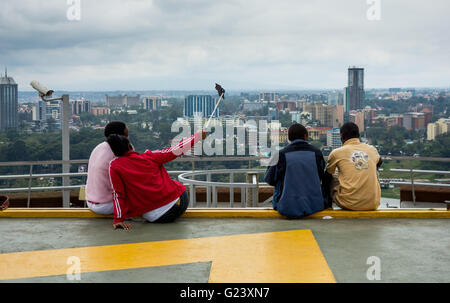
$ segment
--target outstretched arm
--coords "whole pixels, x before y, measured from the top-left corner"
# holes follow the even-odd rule
[[[206,132],[202,131],[198,131],[191,136],[181,141],[172,147],[160,150],[152,151],[148,150],[144,153],[150,157],[156,162],[160,164],[164,164],[173,160],[182,155],[192,148],[197,142],[205,138],[206,138]]]

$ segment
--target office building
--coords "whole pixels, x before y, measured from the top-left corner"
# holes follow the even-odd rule
[[[410,112],[409,113],[405,113],[403,116],[403,127],[404,127],[408,130],[414,130],[423,129],[426,127],[425,122],[425,117],[424,113]]]
[[[91,107],[91,113],[96,116],[110,115],[110,108],[104,107]]]
[[[434,123],[429,123],[427,126],[427,140],[435,140],[436,136],[449,132],[450,128],[450,118],[446,119],[442,118],[440,119]]]
[[[354,123],[358,126],[359,130],[360,134],[361,133],[365,130],[364,117],[364,112],[360,111],[353,110],[349,112],[349,122],[353,122]]]
[[[349,112],[347,111],[362,109],[363,105],[365,91],[364,93],[364,69],[362,68],[350,67],[352,68],[348,68],[348,85],[345,89],[345,112]]]
[[[83,99],[79,99],[77,100],[71,100],[70,103],[71,108],[73,116],[74,115],[79,115],[82,113],[89,113],[91,110],[91,102],[88,100]]]
[[[148,111],[155,111],[160,110],[161,106],[161,97],[159,96],[149,96],[143,98],[143,105],[145,110]]]
[[[274,103],[278,101],[278,94],[274,92],[268,92],[270,93],[264,92],[263,92],[259,94],[259,101],[261,102],[265,102]]]
[[[212,96],[208,95],[190,95],[185,98],[184,105],[184,117],[198,117],[209,118],[213,111],[215,106],[215,100]],[[213,117],[219,117],[219,109],[217,109]]]
[[[333,150],[342,146],[342,144],[340,134],[340,129],[338,128],[334,128],[327,131],[327,145]]]
[[[5,131],[9,129],[16,129],[18,125],[18,86],[12,77],[8,77],[7,70],[5,68],[5,75],[0,77],[0,131]]]

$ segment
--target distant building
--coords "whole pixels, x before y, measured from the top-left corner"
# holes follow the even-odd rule
[[[104,107],[91,107],[91,113],[96,116],[110,115],[110,108]]]
[[[408,130],[414,130],[423,129],[426,127],[425,124],[425,117],[424,113],[410,112],[409,113],[405,113],[403,116],[403,127],[404,127]]]
[[[281,127],[277,129],[270,128],[269,133],[269,137],[271,142],[276,142],[277,139],[279,144],[287,143],[288,141],[288,128],[284,127]]]
[[[296,109],[296,102],[292,101],[278,101],[276,104],[277,109],[280,111],[288,110],[289,111],[295,111]]]
[[[450,131],[450,118],[446,119],[442,118],[440,119],[434,123],[429,123],[427,126],[427,140],[435,140],[436,136],[443,134],[444,134]]]
[[[23,106],[19,106],[18,111],[18,121],[20,121],[31,122],[33,119],[33,113],[32,109],[25,105],[21,105]]]
[[[106,95],[105,94],[106,101],[106,105],[111,108],[114,108],[128,106],[140,106],[140,95],[138,94],[135,96],[129,96],[125,94],[125,95],[112,96]]]
[[[268,111],[268,119],[269,121],[278,120],[278,110],[275,108],[269,108]]]
[[[307,126],[306,128],[308,132],[308,135],[310,139],[318,141],[322,139],[327,139],[327,135],[329,130],[333,129],[329,127],[315,127]]]
[[[18,86],[12,77],[8,77],[7,73],[7,69],[5,69],[5,75],[0,77],[0,131],[4,131],[10,129],[16,129],[18,125]]]
[[[185,98],[184,105],[184,117],[202,117],[209,118],[213,111],[215,106],[215,100],[212,96],[208,95],[190,95]],[[213,117],[219,117],[219,109],[217,109]]]
[[[254,102],[244,101],[243,106],[243,110],[246,111],[255,111],[263,109],[265,105],[263,103],[259,102]]]
[[[348,85],[345,90],[345,111],[348,112],[348,111],[362,109],[365,91],[364,93],[364,69],[362,68],[350,67],[352,68],[348,68]]]
[[[265,102],[274,103],[278,101],[278,94],[275,92],[268,92],[270,93],[265,92],[261,92],[259,95],[259,101],[261,102]]]
[[[35,121],[45,121],[46,119],[46,102],[42,101],[38,101],[35,105],[32,106],[32,120]]]
[[[343,124],[344,116],[344,110],[342,105],[326,105],[320,102],[316,102],[313,104],[308,104],[304,106],[303,111],[311,114],[312,120],[319,121],[321,126],[334,127],[338,127]]]
[[[343,105],[343,94],[340,92],[329,92],[327,97],[327,101],[328,105]]]
[[[83,99],[79,99],[77,100],[71,100],[70,103],[71,108],[73,116],[74,115],[79,115],[82,113],[89,113],[91,110],[91,102],[88,100]]]
[[[160,110],[161,106],[161,97],[159,96],[149,96],[143,98],[143,105],[145,110],[148,111],[155,111]]]
[[[342,144],[340,134],[340,129],[338,128],[334,128],[327,131],[327,145],[333,150],[342,146]]]
[[[355,123],[358,127],[360,132],[362,132],[365,130],[364,119],[364,112],[354,110],[349,112],[349,122],[351,122]]]

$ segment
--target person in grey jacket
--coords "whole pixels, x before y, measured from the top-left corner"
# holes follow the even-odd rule
[[[265,175],[265,181],[270,185],[275,187],[273,198],[273,208],[279,212],[280,214],[289,218],[299,218],[313,214],[326,208],[331,207],[331,201],[329,197],[329,176],[325,174],[325,162],[321,151],[315,147],[308,143],[308,133],[306,128],[302,124],[295,123],[288,128],[288,138],[291,143],[279,152],[277,163],[271,163]]]

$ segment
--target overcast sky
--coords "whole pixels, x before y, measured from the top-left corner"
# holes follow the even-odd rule
[[[230,89],[265,89],[344,88],[347,80],[347,68],[354,65],[365,67],[365,84],[366,88],[426,86],[450,86],[450,17],[450,2],[446,0],[381,0],[381,21],[370,21],[366,18],[369,6],[365,0],[101,0],[81,0],[81,21],[67,20],[68,0],[0,0],[0,66],[8,66],[8,74],[18,82],[20,90],[30,90],[29,82],[35,79],[56,90],[131,90],[176,89],[184,90],[213,89],[215,81]]]

